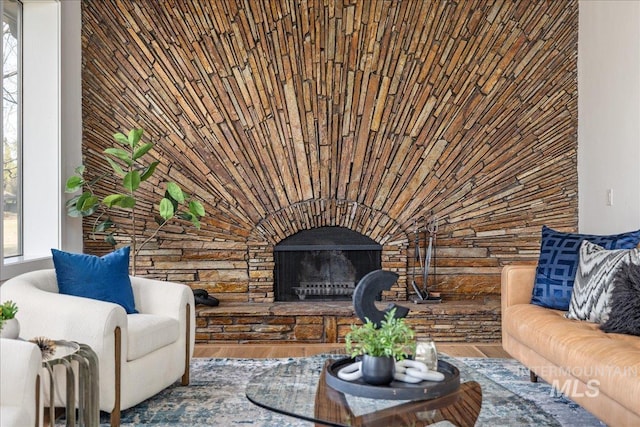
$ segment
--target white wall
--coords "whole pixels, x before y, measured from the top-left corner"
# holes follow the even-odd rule
[[[578,109],[579,113],[578,140],[579,221],[580,232],[604,234],[640,229],[640,1],[608,0],[579,0],[578,86]],[[612,189],[612,205],[608,204],[608,192]]]
[[[61,56],[61,95],[60,99],[61,107],[61,133],[60,137],[61,153],[60,169],[62,194],[59,208],[61,221],[60,228],[60,248],[67,251],[79,253],[83,252],[82,218],[72,218],[66,215],[65,203],[68,197],[64,192],[66,178],[73,175],[75,168],[82,164],[82,104],[81,41],[81,1],[62,1],[61,6]]]

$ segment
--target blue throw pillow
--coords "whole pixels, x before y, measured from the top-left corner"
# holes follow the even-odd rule
[[[124,247],[102,257],[91,255],[69,253],[51,248],[59,290],[63,294],[89,298],[116,303],[122,306],[128,314],[136,313],[133,293],[129,275],[129,261],[130,247]]]
[[[543,225],[540,251],[531,303],[544,307],[566,311],[569,307],[576,272],[579,262],[579,249],[583,240],[587,240],[609,250],[616,249],[631,249],[637,247],[640,242],[640,230],[614,235],[595,235],[559,232]]]

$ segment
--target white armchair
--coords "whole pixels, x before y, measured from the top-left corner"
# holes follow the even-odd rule
[[[42,360],[40,349],[34,344],[26,341],[0,338],[0,424],[4,427],[18,426],[16,427],[32,426],[41,427],[43,423],[43,405],[41,380]]]
[[[189,383],[189,363],[192,356],[195,337],[195,314],[193,293],[188,286],[174,283],[131,276],[136,309],[140,312],[128,315],[120,305],[91,299],[59,294],[55,271],[51,269],[26,273],[9,280],[0,287],[0,300],[14,300],[19,308],[17,316],[21,326],[21,336],[26,339],[38,336],[75,341],[89,345],[97,355],[99,361],[100,409],[111,413],[111,426],[120,425],[120,411],[132,407],[162,390],[181,378],[183,386]]]

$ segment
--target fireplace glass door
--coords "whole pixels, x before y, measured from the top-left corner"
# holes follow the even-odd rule
[[[381,255],[382,247],[370,238],[348,229],[340,227],[324,227],[302,231],[285,239],[274,247],[275,270],[274,279],[275,301],[328,300],[347,300],[351,298],[359,280],[367,273],[381,268]]]

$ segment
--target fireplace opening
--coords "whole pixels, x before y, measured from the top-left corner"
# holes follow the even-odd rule
[[[325,300],[350,300],[359,280],[367,273],[381,268],[381,260],[382,246],[368,237],[343,227],[322,227],[308,230],[304,230],[286,238],[274,247],[274,295],[276,301]]]

